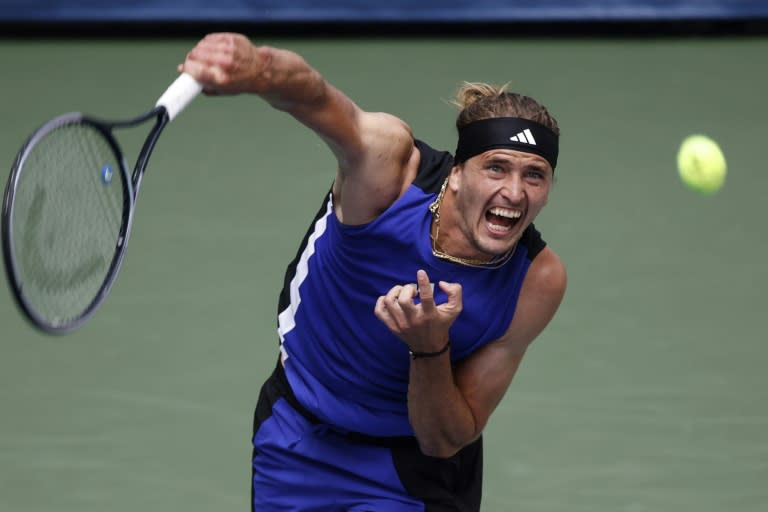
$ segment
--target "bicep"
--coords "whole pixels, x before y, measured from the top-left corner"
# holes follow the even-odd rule
[[[338,215],[341,221],[347,224],[363,224],[373,220],[399,197],[416,175],[419,157],[410,129],[402,120],[385,113],[362,113],[359,130],[362,138],[362,150],[359,158],[352,161],[340,162],[333,190]]]
[[[343,93],[329,84],[325,84],[325,91],[310,104],[300,106],[289,110],[292,115],[319,135],[334,154],[338,164],[333,190],[337,213],[342,221],[351,224],[360,224],[372,220],[401,194],[407,181],[415,175],[415,166],[413,158],[415,147],[409,126],[399,118],[386,113],[364,111]]]

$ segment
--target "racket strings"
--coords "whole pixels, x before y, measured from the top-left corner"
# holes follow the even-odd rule
[[[100,135],[96,137],[78,137],[78,141],[87,143],[85,154],[90,155],[90,160],[86,166],[80,169],[83,173],[84,181],[88,181],[91,186],[89,197],[96,199],[100,205],[100,215],[95,216],[94,221],[101,220],[103,235],[102,240],[108,243],[104,249],[112,253],[114,249],[114,243],[119,228],[123,221],[123,213],[128,206],[123,191],[127,185],[123,181],[125,177],[121,170],[121,164],[112,149]]]
[[[81,316],[86,312],[106,280],[120,233],[126,207],[124,175],[118,155],[105,137],[93,126],[75,123],[56,128],[37,141],[26,155],[17,187],[14,209],[14,230],[22,235],[13,242],[20,280],[26,300],[43,320],[54,326],[68,322]]]
[[[124,207],[121,184],[117,182],[117,187],[112,186],[112,181],[123,179],[119,167],[104,159],[103,139],[92,137],[80,137],[76,141],[85,146],[83,154],[89,155],[89,161],[83,170],[92,184],[95,184],[96,192],[103,192],[105,187],[110,188],[113,193],[109,194],[101,193],[95,193],[92,197],[99,201],[100,207],[99,214],[93,218],[94,223],[100,221],[100,228],[107,236],[103,240],[109,240],[109,234],[116,235],[115,226],[120,226],[122,222],[122,215]],[[94,175],[94,169],[99,169],[98,180]],[[113,243],[111,250],[115,249]]]

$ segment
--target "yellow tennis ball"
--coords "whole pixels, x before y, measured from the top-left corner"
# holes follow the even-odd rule
[[[727,171],[727,165],[724,155],[719,146],[715,141],[704,135],[691,135],[684,139],[678,151],[677,160],[679,175],[684,184],[690,188],[702,194],[709,195],[716,193],[723,186]]]

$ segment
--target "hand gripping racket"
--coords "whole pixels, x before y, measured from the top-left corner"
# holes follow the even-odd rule
[[[161,96],[152,110],[133,119],[118,121],[99,120],[77,112],[65,114],[50,120],[33,133],[22,147],[15,160],[5,190],[2,211],[2,245],[6,272],[12,294],[23,315],[36,327],[49,334],[65,334],[78,328],[89,319],[104,300],[116,278],[124,256],[131,230],[137,194],[150,156],[161,132],[201,91],[201,86],[190,75],[182,74]],[[131,173],[112,130],[133,127],[154,119],[154,123],[142,147]]]

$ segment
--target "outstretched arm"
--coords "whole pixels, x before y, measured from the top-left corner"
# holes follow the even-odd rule
[[[258,95],[275,108],[290,114],[321,137],[332,151],[339,163],[333,190],[337,213],[344,223],[359,224],[370,221],[397,199],[413,178],[418,161],[418,156],[409,127],[401,120],[388,114],[364,112],[348,97],[330,84],[299,55],[288,50],[254,45],[244,35],[222,33],[206,35],[189,53],[179,69],[191,75],[203,84],[205,92],[212,95],[225,95],[245,93]]]

